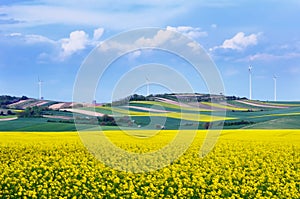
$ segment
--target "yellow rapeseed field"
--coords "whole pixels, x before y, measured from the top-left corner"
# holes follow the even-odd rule
[[[77,133],[73,132],[56,133],[52,132],[35,133],[23,132],[0,132],[0,198],[296,198],[300,198],[300,130],[223,130],[215,148],[204,158],[199,157],[199,153],[206,131],[199,130],[190,148],[178,159],[168,166],[158,170],[144,173],[130,173],[114,170],[95,159],[82,144]],[[140,153],[152,151],[162,147],[172,140],[176,131],[161,131],[155,136],[148,138],[139,138],[140,135],[152,133],[139,131],[131,132],[135,137],[116,131],[109,131],[104,134],[116,145],[128,151]]]

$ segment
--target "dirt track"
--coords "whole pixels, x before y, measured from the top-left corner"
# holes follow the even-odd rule
[[[13,117],[11,118],[4,118],[0,119],[0,121],[9,121],[19,119],[17,117]]]
[[[136,109],[141,110],[143,110],[151,112],[166,113],[170,111],[155,109],[143,107],[133,106],[123,106],[123,107]]]
[[[62,111],[68,111],[70,112],[82,114],[92,116],[96,116],[97,118],[97,116],[101,117],[105,115],[104,114],[92,111],[77,109],[59,109]]]
[[[269,108],[289,108],[286,106],[284,106],[270,105],[257,103],[240,100],[238,100],[236,101],[247,105],[248,105],[260,107]]]

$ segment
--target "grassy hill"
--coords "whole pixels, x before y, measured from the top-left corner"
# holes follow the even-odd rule
[[[117,129],[121,128],[130,129],[203,129],[210,125],[218,128],[222,128],[222,122],[224,122],[223,128],[228,129],[249,128],[256,129],[299,129],[300,125],[299,121],[300,117],[300,102],[265,102],[245,99],[232,96],[215,95],[211,96],[202,94],[161,94],[146,96],[134,95],[119,101],[111,104],[100,105],[44,100],[40,100],[24,97],[20,97],[0,96],[0,131],[76,131],[76,127],[75,123],[77,123],[77,128],[86,129],[94,128],[100,125],[102,129]],[[33,110],[32,107],[39,107],[40,112],[24,117],[24,113]],[[112,126],[100,119],[105,115],[114,119]],[[8,121],[7,118],[14,119]]]

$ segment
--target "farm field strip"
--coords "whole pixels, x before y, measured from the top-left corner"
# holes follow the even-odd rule
[[[170,99],[158,97],[156,97],[156,101],[157,99],[160,103],[161,102],[165,103],[179,106],[183,107],[190,108],[190,106],[184,103],[178,102]]]
[[[130,105],[131,106],[122,106],[122,107],[134,109],[145,111],[153,112],[164,113],[170,112],[171,111],[162,110],[151,108],[142,107]]]
[[[202,104],[207,105],[209,106],[223,109],[228,110],[244,111],[246,111],[249,109],[243,108],[242,108],[226,105],[216,103],[206,102],[199,102]]]
[[[261,115],[257,116],[253,116],[252,118],[266,117],[279,116],[295,116],[300,115],[300,112],[294,112],[290,113],[284,113],[270,114]]]
[[[161,113],[153,112],[133,111],[127,110],[120,107],[119,108],[113,107],[101,107],[100,109],[104,109],[108,110],[110,109],[114,115],[114,116],[118,117],[123,116],[130,116],[135,117],[142,116],[146,116],[150,117],[151,116],[162,117],[166,117],[179,119],[195,121],[208,122],[213,121],[226,120],[230,120],[235,119],[237,118],[229,117],[224,117],[211,115],[195,113],[189,113],[181,112],[183,113],[177,112],[171,112]],[[99,111],[99,108],[97,108],[94,110]]]
[[[288,108],[288,106],[283,105],[281,106],[270,103],[264,103],[255,101],[245,100],[236,100],[239,102],[243,104],[249,105],[257,107],[270,108],[278,108],[282,109],[284,108]]]
[[[14,115],[0,115],[0,119],[14,118],[17,116]]]
[[[166,102],[160,101],[133,101],[130,103],[139,104],[146,104],[152,106],[159,106],[174,109],[179,111],[183,110],[190,111],[201,112],[199,111],[208,112],[212,111],[211,109],[201,108],[199,103],[199,107],[195,106],[180,106],[180,103],[175,104],[171,104]]]
[[[289,101],[283,102],[276,102],[272,101],[274,102],[264,101],[260,101],[248,100],[244,100],[246,101],[255,103],[260,104],[271,105],[275,106],[292,107],[299,107],[300,105],[300,103],[298,102],[287,102]]]
[[[102,117],[104,114],[98,112],[85,110],[81,109],[59,109],[62,111],[68,111],[70,112],[82,114],[90,116],[98,116]]]
[[[3,121],[9,121],[19,119],[15,116],[0,116],[0,122]]]

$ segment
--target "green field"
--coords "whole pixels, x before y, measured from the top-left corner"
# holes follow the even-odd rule
[[[224,120],[224,129],[231,129],[249,128],[256,129],[300,129],[299,119],[300,115],[300,102],[276,102],[244,101],[231,100],[224,104],[202,102],[198,107],[183,103],[179,107],[178,102],[170,101],[170,103],[158,101],[132,101],[126,106],[106,106],[84,107],[77,109],[90,112],[96,111],[98,113],[110,115],[114,117],[119,127],[113,126],[100,126],[104,130],[125,128],[126,129],[155,129],[162,125],[166,129],[203,129],[208,121],[215,127],[220,125],[220,121]],[[73,115],[77,118],[76,122],[80,123],[77,128],[84,129],[94,128],[98,125],[94,122],[89,122],[89,120],[97,120],[96,116],[91,116],[87,114],[81,113],[74,114],[69,111],[60,111],[48,110],[43,113],[53,118],[18,118],[17,120],[7,121],[0,120],[0,131],[76,131],[76,127],[73,120]],[[0,116],[0,119],[10,118],[16,116]],[[130,126],[127,121],[134,121]],[[210,106],[218,109],[214,109],[206,108]],[[21,111],[15,111],[17,114]],[[124,123],[124,118],[127,118]],[[250,105],[245,103],[252,103]]]
[[[4,116],[0,115],[0,119],[4,119],[17,117],[14,115],[10,115]]]

